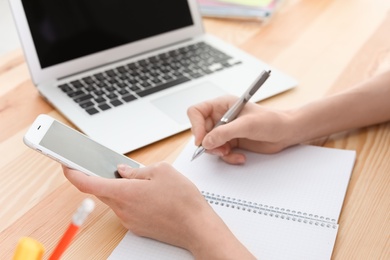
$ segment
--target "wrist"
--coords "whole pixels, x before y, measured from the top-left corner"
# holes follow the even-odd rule
[[[334,133],[340,125],[339,123],[334,121],[338,116],[337,115],[341,113],[334,108],[335,105],[330,103],[327,99],[324,99],[320,101],[315,101],[299,107],[294,109],[289,110],[290,120],[290,127],[292,136],[289,136],[294,144],[302,143],[306,142]]]
[[[190,239],[187,243],[188,245],[187,249],[194,255],[195,259],[255,259],[253,255],[246,249],[209,205],[207,205],[208,208],[198,214],[194,215],[193,223],[191,224]]]
[[[295,145],[304,141],[305,137],[305,132],[302,127],[302,115],[300,109],[290,109],[288,110],[280,111],[275,115],[277,119],[274,131],[273,129],[273,134],[276,138],[274,140],[275,144],[277,144],[277,150],[282,150],[288,147]]]
[[[286,147],[302,143],[307,141],[311,139],[311,135],[314,128],[310,124],[310,119],[308,119],[307,110],[304,109],[300,108],[291,109],[286,112],[286,116],[285,131],[286,133],[283,140],[286,145]]]

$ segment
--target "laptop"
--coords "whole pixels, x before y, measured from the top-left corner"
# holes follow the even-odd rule
[[[196,0],[172,0],[166,1],[156,0],[142,1],[120,0],[72,0],[62,1],[56,0],[44,1],[10,0],[10,4],[33,82],[43,97],[83,132],[95,140],[120,153],[126,153],[191,128],[186,113],[188,106],[226,94],[240,96],[264,69],[271,70],[271,76],[264,85],[251,100],[256,102],[292,88],[297,85],[294,79],[235,47],[215,37],[205,33]]]

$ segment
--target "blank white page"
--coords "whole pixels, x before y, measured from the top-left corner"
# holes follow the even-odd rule
[[[247,162],[243,165],[236,166],[227,164],[216,156],[205,153],[191,162],[192,155],[196,148],[191,140],[177,159],[174,164],[176,168],[196,184],[200,190],[264,205],[270,207],[321,216],[325,218],[334,219],[337,223],[355,160],[355,151],[336,149],[305,145],[294,146],[276,154],[259,154],[243,151],[247,157]]]
[[[127,232],[125,236],[111,254],[108,259],[111,260],[127,260],[129,259],[134,260],[138,259],[142,260],[146,259],[153,260],[151,259],[166,260],[179,259],[183,260],[188,259],[193,259],[192,255],[189,251],[151,239],[137,236],[130,232]]]

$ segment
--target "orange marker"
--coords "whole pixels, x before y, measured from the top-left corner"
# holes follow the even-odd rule
[[[57,246],[53,252],[49,259],[52,260],[58,260],[67,248],[76,234],[79,228],[84,222],[90,213],[93,211],[95,205],[94,200],[86,198],[82,203],[72,218],[72,222],[69,226],[67,230],[64,234]]]

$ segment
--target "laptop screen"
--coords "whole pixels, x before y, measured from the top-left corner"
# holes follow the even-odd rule
[[[167,1],[157,0],[44,0],[35,1],[24,0],[22,2],[37,53],[41,68],[49,67],[64,62],[150,37],[193,25],[193,22],[187,0],[171,0]]]

